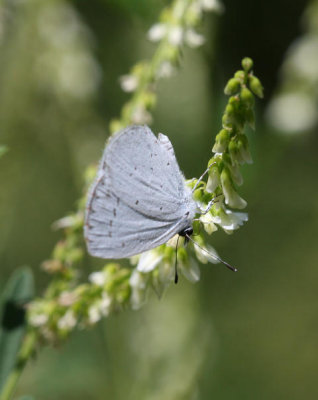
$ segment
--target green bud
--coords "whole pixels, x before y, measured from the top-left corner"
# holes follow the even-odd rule
[[[251,58],[247,57],[245,57],[242,61],[242,66],[245,71],[248,72],[252,69],[253,66],[253,62]]]
[[[240,97],[243,104],[244,105],[248,108],[252,107],[254,103],[254,97],[250,90],[245,87],[241,89]]]
[[[222,129],[217,135],[215,144],[212,150],[212,152],[217,153],[223,153],[226,149],[228,145],[230,138],[230,134],[229,130],[225,129]]]
[[[236,94],[239,90],[240,86],[240,80],[235,78],[233,78],[228,81],[224,90],[224,93],[227,95],[232,95]]]
[[[235,78],[239,79],[241,83],[244,83],[246,76],[245,72],[242,70],[238,70],[240,71],[237,71],[234,75]]]
[[[250,76],[249,77],[249,83],[250,87],[254,94],[258,96],[259,98],[263,98],[263,88],[261,83],[259,79],[256,77],[252,75]]]
[[[235,110],[233,106],[234,105],[228,104],[225,109],[226,114],[228,114],[228,116],[233,116],[235,112]]]
[[[225,198],[225,203],[231,207],[232,208],[242,209],[247,205],[246,201],[239,196],[234,188],[232,183],[230,171],[226,168],[224,168],[221,174],[221,179],[222,187]]]

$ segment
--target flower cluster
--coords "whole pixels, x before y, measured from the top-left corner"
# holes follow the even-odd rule
[[[204,36],[199,33],[197,29],[202,20],[203,12],[208,11],[213,11],[219,14],[223,9],[222,4],[217,0],[175,0],[172,5],[163,10],[158,22],[151,27],[148,33],[148,39],[153,42],[158,43],[157,51],[149,62],[144,61],[136,64],[127,75],[123,75],[120,79],[120,84],[123,91],[133,94],[131,98],[123,107],[120,120],[112,120],[110,127],[111,132],[116,132],[128,125],[133,124],[150,124],[152,120],[151,111],[156,103],[155,83],[162,78],[167,78],[173,75],[180,63],[182,46],[186,45],[192,48],[196,48],[204,44],[205,40]]]

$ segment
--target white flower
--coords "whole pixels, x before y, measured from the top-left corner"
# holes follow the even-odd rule
[[[148,39],[151,41],[156,42],[162,39],[165,35],[167,31],[167,29],[166,25],[161,23],[157,23],[152,26],[148,32]]]
[[[190,258],[188,262],[186,263],[182,263],[178,264],[178,268],[186,278],[187,279],[192,283],[199,281],[200,277],[200,270],[198,265],[195,261],[194,259]]]
[[[76,301],[78,297],[75,293],[65,291],[61,293],[58,299],[58,303],[61,305],[66,307],[71,305]]]
[[[137,77],[134,75],[128,74],[120,77],[120,85],[123,91],[126,92],[131,92],[135,91],[138,85],[139,81]]]
[[[203,224],[205,231],[209,234],[211,234],[218,229],[214,222],[214,219],[210,212],[207,213],[200,216],[200,220]]]
[[[198,33],[194,30],[192,29],[188,29],[185,33],[185,40],[189,47],[195,48],[201,46],[205,41],[205,40],[204,36]]]
[[[29,323],[33,326],[35,327],[39,327],[45,324],[48,320],[48,315],[44,314],[31,314],[29,319]]]
[[[283,93],[277,96],[271,101],[267,110],[266,115],[273,127],[287,134],[296,134],[313,128],[318,120],[316,103],[313,97],[308,93],[298,91]]]
[[[170,77],[175,73],[175,69],[169,61],[163,61],[158,68],[157,73],[157,78],[166,78]]]
[[[174,26],[170,28],[168,35],[168,39],[170,43],[171,44],[175,46],[179,46],[182,44],[183,38],[183,31],[182,27],[178,26]]]
[[[99,300],[95,301],[88,311],[88,319],[90,324],[94,324],[100,320],[103,316],[105,316],[109,315],[111,309],[112,301],[111,297],[106,293],[104,291],[102,294],[102,298]]]
[[[132,290],[130,299],[131,305],[133,309],[137,309],[139,308],[144,304],[146,300],[147,290],[147,284],[148,276],[140,272],[136,269],[132,272],[132,274],[129,282]]]
[[[101,271],[97,271],[90,274],[88,279],[89,279],[90,282],[98,286],[104,286],[105,282],[106,282],[106,278],[105,273]]]
[[[208,246],[200,245],[200,247],[194,244],[194,248],[196,255],[198,259],[201,263],[206,264],[209,262],[215,264],[219,263],[220,262],[218,259],[218,255],[216,251],[212,246]]]
[[[214,11],[218,13],[222,13],[224,10],[224,5],[218,0],[200,0],[201,2],[202,9],[206,11]]]
[[[224,168],[221,174],[221,180],[223,192],[225,199],[225,203],[231,207],[232,208],[242,209],[246,207],[247,203],[244,199],[240,197],[234,188],[230,179],[230,175],[228,171]]]
[[[77,321],[75,314],[73,310],[68,310],[64,315],[58,322],[58,328],[61,330],[70,330],[76,325]]]
[[[220,176],[219,172],[218,167],[217,165],[212,165],[210,168],[209,175],[206,187],[206,191],[209,193],[213,193],[215,190],[220,184]]]
[[[145,252],[140,255],[139,261],[137,266],[137,270],[140,272],[147,273],[155,269],[155,268],[162,260],[163,259],[163,255],[157,254],[159,253],[155,250],[150,250],[146,252]]]
[[[132,123],[137,124],[144,124],[148,125],[152,122],[152,118],[151,114],[147,111],[143,105],[137,105],[134,110],[131,117]]]

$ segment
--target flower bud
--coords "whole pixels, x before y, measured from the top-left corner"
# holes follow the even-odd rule
[[[212,152],[217,153],[223,153],[226,149],[228,145],[230,138],[230,134],[229,130],[225,129],[223,129],[217,134],[216,139],[216,141],[212,149]]]
[[[244,71],[249,72],[253,67],[253,62],[251,58],[247,57],[245,57],[242,61],[242,66],[244,70]]]
[[[241,83],[244,83],[246,75],[244,71],[242,70],[238,70],[234,75],[234,77],[238,79]]]
[[[263,88],[261,83],[259,79],[256,77],[252,75],[253,76],[249,76],[249,83],[250,87],[254,94],[261,98],[263,98]]]
[[[221,179],[222,187],[225,198],[225,203],[228,205],[232,208],[242,209],[245,208],[247,204],[245,200],[241,198],[235,190],[232,183],[229,171],[227,168],[224,168],[221,174]]]
[[[206,192],[211,193],[213,193],[215,190],[220,184],[220,180],[219,169],[217,165],[212,165],[209,172],[209,177],[206,186]]]
[[[250,108],[253,106],[254,102],[254,97],[250,90],[246,88],[242,88],[240,93],[240,97],[243,104],[244,105],[248,108]]]
[[[236,94],[239,90],[240,86],[240,80],[235,78],[233,78],[228,81],[224,90],[224,93],[227,95],[232,95]]]

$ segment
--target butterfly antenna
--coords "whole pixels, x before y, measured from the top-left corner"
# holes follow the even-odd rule
[[[179,238],[180,236],[178,235],[176,247],[176,251],[175,266],[175,276],[174,283],[177,284],[178,282],[178,278],[177,263],[178,246]]]
[[[201,246],[195,241],[187,234],[186,233],[186,237],[193,243],[198,247],[209,255],[213,258],[214,258],[218,261],[222,263],[228,268],[234,272],[236,272],[238,271],[237,268],[234,267],[220,258],[221,257],[216,256],[216,255],[209,252],[204,248]]]

